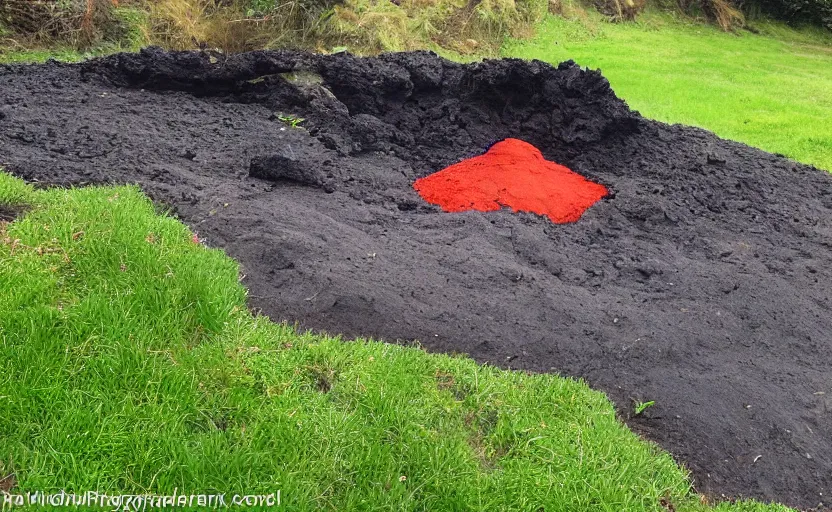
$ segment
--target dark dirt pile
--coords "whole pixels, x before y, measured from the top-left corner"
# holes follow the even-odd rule
[[[47,183],[137,182],[156,200],[168,204],[211,245],[222,247],[242,263],[252,305],[276,319],[347,336],[372,336],[392,341],[418,339],[428,350],[459,352],[503,366],[578,376],[608,393],[627,418],[633,400],[655,400],[645,417],[628,420],[631,426],[668,449],[692,470],[700,493],[770,499],[805,508],[832,503],[832,311],[832,175],[692,128],[646,121],[615,97],[604,77],[566,62],[558,67],[512,60],[460,66],[427,53],[392,54],[373,59],[263,51],[217,60],[209,55],[151,50],[137,55],[119,55],[83,64],[0,68],[0,160],[15,175]],[[611,193],[572,224],[557,225],[542,217],[505,211],[448,214],[423,201],[411,187],[416,179],[476,154],[510,136],[540,147],[545,157],[607,187]],[[297,129],[280,120],[289,115],[307,118]]]

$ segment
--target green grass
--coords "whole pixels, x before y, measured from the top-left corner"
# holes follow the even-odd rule
[[[659,501],[666,497],[680,510],[709,510],[690,489],[686,473],[665,453],[631,433],[617,418],[607,398],[579,381],[551,375],[530,375],[478,365],[467,358],[428,354],[421,350],[362,340],[349,342],[303,334],[248,313],[236,263],[222,253],[196,243],[187,228],[171,217],[158,214],[149,200],[135,187],[36,190],[0,172],[0,204],[27,204],[30,210],[12,223],[0,223],[0,479],[14,473],[20,490],[166,494],[214,492],[269,493],[280,489],[285,510],[599,510],[620,511],[664,510]],[[718,510],[773,511],[785,508],[748,502],[719,505]]]
[[[40,64],[52,59],[62,62],[79,62],[93,58],[120,52],[136,52],[142,47],[138,44],[131,46],[116,44],[108,44],[86,51],[82,51],[67,47],[24,48],[16,47],[0,47],[0,64]]]
[[[78,62],[95,55],[91,53],[85,53],[70,49],[51,48],[53,49],[0,49],[0,64],[26,64],[43,63],[50,59],[66,62]]]
[[[698,126],[712,131],[724,138],[735,140],[832,171],[832,34],[811,30],[793,30],[779,24],[759,22],[760,36],[744,31],[735,34],[725,33],[712,26],[676,20],[665,14],[647,13],[638,24],[608,24],[590,16],[581,21],[549,16],[538,28],[536,36],[530,40],[508,42],[503,51],[504,55],[557,63],[569,59],[592,69],[600,68],[618,95],[646,117],[666,122]]]

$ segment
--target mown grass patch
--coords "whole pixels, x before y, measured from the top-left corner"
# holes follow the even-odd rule
[[[710,130],[722,137],[738,141],[832,171],[832,63],[832,36],[819,30],[793,30],[781,24],[758,22],[759,35],[748,32],[726,33],[715,27],[676,19],[666,14],[651,12],[634,24],[609,24],[592,19],[568,19],[550,16],[539,26],[534,39],[509,41],[502,51],[504,55],[555,63],[571,59],[586,67],[601,70],[617,94],[645,116],[665,122],[692,125]]]
[[[206,248],[176,219],[159,213],[136,187],[36,190],[0,172],[0,205],[27,205],[28,210],[12,222],[0,222],[0,479],[16,486],[12,491],[49,491],[127,493],[269,493],[280,489],[285,510],[666,510],[669,502],[679,510],[709,509],[690,489],[686,474],[669,455],[634,435],[619,422],[606,396],[573,379],[500,370],[465,358],[426,354],[423,350],[361,340],[349,342],[304,334],[249,313],[235,263],[219,250]],[[773,511],[785,508],[747,502],[718,505],[718,510]]]
[[[43,63],[51,59],[66,62],[78,62],[93,56],[93,54],[80,52],[72,49],[62,49],[54,48],[52,49],[0,49],[0,64],[30,64]]]

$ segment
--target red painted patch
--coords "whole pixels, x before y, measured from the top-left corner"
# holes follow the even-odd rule
[[[438,205],[446,212],[458,212],[470,210],[493,211],[507,206],[516,212],[521,211],[545,215],[555,223],[565,223],[577,221],[585,211],[608,193],[604,186],[594,183],[565,167],[546,160],[537,148],[521,140],[508,138],[494,145],[484,154],[461,162],[416,181],[413,186],[425,201]]]

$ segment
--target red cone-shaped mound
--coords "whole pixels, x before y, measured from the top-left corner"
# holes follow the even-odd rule
[[[530,212],[546,216],[557,224],[577,221],[586,210],[609,192],[604,186],[594,183],[565,167],[546,160],[537,148],[521,140],[508,138],[494,145],[484,154],[461,162],[416,181],[413,186],[425,201],[438,205],[446,212],[458,212],[470,210],[491,211],[509,207],[514,211]]]

